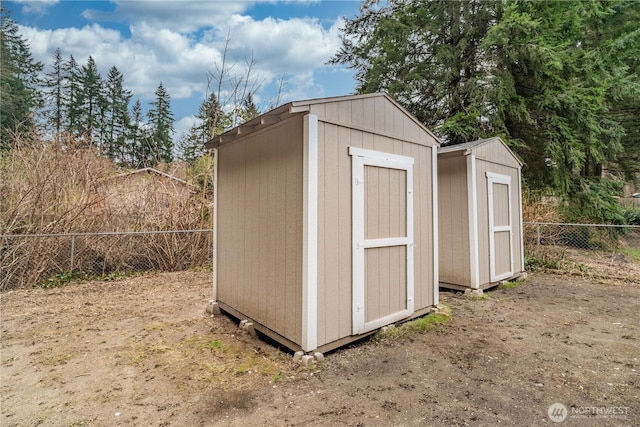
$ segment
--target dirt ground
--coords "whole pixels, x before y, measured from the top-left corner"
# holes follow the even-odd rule
[[[454,292],[443,292],[441,302],[453,310],[451,321],[430,331],[408,333],[398,337],[368,339],[326,355],[324,362],[307,367],[292,363],[291,355],[260,339],[241,332],[229,317],[205,315],[204,309],[210,297],[210,272],[186,272],[137,277],[111,282],[89,282],[52,289],[18,290],[1,294],[2,319],[0,389],[2,426],[113,426],[117,425],[184,426],[305,426],[309,425],[398,426],[494,426],[499,425],[640,426],[640,283],[534,273],[518,287],[495,289],[476,301]]]

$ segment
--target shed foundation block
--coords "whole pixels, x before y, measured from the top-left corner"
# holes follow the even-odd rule
[[[482,297],[484,292],[483,291],[482,289],[467,289],[464,291],[464,295],[468,297]]]
[[[245,319],[240,322],[239,327],[241,330],[251,335],[252,336],[257,336],[253,323],[248,320]]]
[[[210,300],[205,310],[207,314],[213,315],[217,315],[221,314],[220,308],[217,302],[212,300],[211,302]]]

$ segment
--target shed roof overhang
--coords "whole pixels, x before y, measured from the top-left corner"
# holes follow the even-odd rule
[[[519,165],[521,168],[523,164],[522,162],[500,137],[496,136],[496,137],[487,138],[455,145],[451,145],[438,148],[438,156],[447,157],[459,155],[467,156],[473,154],[477,148],[483,145],[493,143],[500,143]]]
[[[242,124],[212,139],[205,144],[205,148],[217,148],[222,145],[232,142],[264,128],[283,121],[295,115],[308,112],[310,107],[307,103],[305,106],[304,102],[291,102],[274,109]]]

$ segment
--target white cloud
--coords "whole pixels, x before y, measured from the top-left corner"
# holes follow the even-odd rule
[[[44,13],[50,7],[58,3],[60,0],[15,0],[13,1],[19,4],[22,4],[22,12],[25,14],[35,14],[40,15]]]
[[[246,61],[253,56],[255,61],[251,75],[262,90],[255,94],[255,102],[262,108],[274,105],[277,94],[274,86],[283,75],[286,81],[279,102],[325,96],[329,89],[318,82],[315,71],[326,69],[325,64],[340,46],[339,30],[342,20],[338,19],[329,27],[324,26],[315,18],[276,19],[272,18],[257,19],[240,14],[251,6],[251,2],[200,2],[118,1],[116,10],[108,18],[112,20],[116,17],[129,21],[129,36],[97,24],[88,25],[82,28],[62,28],[55,30],[43,30],[31,27],[21,27],[21,31],[27,40],[36,59],[42,61],[48,72],[55,49],[60,47],[65,60],[71,53],[80,65],[84,65],[90,54],[95,59],[102,77],[106,77],[109,68],[115,65],[124,76],[125,86],[145,104],[152,100],[158,84],[162,81],[173,101],[191,99],[193,104],[189,111],[176,112],[176,133],[188,129],[207,88],[207,76],[222,64],[225,42],[228,36],[227,66],[232,65],[232,76],[243,76],[246,72]],[[87,11],[83,16],[94,19],[107,19],[105,12]]]
[[[233,15],[247,10],[256,2],[248,1],[175,1],[141,0],[134,1],[126,0],[119,0],[112,2],[116,4],[115,12],[107,12],[88,8],[83,14],[86,19],[95,20],[113,20],[134,23],[144,23],[150,26],[166,28],[182,33],[188,33],[197,31],[202,28],[213,27],[225,22]]]

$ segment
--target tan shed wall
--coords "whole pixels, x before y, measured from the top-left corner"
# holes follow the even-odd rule
[[[492,143],[483,144],[473,149],[477,159],[482,159],[499,165],[503,165],[518,169],[520,165],[510,152],[499,142],[494,142]]]
[[[520,250],[521,245],[520,222],[521,215],[520,198],[519,194],[521,190],[517,168],[495,163],[493,157],[491,162],[477,158],[476,161],[476,174],[478,213],[479,267],[479,279],[480,286],[490,283],[489,240],[488,193],[486,171],[511,177],[511,198],[512,222],[514,273],[524,271],[524,268]]]
[[[354,104],[363,100],[313,106],[313,113],[319,115],[318,136],[319,143],[318,152],[319,177],[318,195],[318,346],[352,335],[352,294],[351,159],[348,152],[350,146],[413,157],[415,161],[414,168],[414,237],[416,244],[414,251],[415,269],[414,299],[416,311],[433,304],[434,293],[433,268],[433,237],[432,148],[433,142],[427,146],[429,135],[422,130],[422,137],[416,132],[415,137],[425,141],[425,145],[416,144],[322,121],[323,117],[339,115],[341,123],[351,120],[354,124],[369,128],[377,126],[381,122],[390,127],[389,133],[402,128],[401,121],[407,119],[397,115],[394,108],[388,110],[389,116],[385,117],[382,111],[388,111],[376,102],[373,117],[362,112],[368,109]]]
[[[317,115],[320,121],[380,135],[386,138],[412,142],[429,146],[436,144],[435,139],[422,127],[403,111],[384,97],[373,97],[339,101],[328,103],[311,105],[310,113]]]
[[[302,323],[302,216],[303,150],[302,139],[303,125],[302,116],[296,116],[282,123],[248,136],[240,142],[221,146],[218,151],[218,259],[217,264],[218,300],[255,320],[294,342],[300,343]]]
[[[453,284],[471,284],[470,257],[469,222],[467,170],[467,156],[458,156],[438,159],[439,207],[439,273],[440,281]]]

